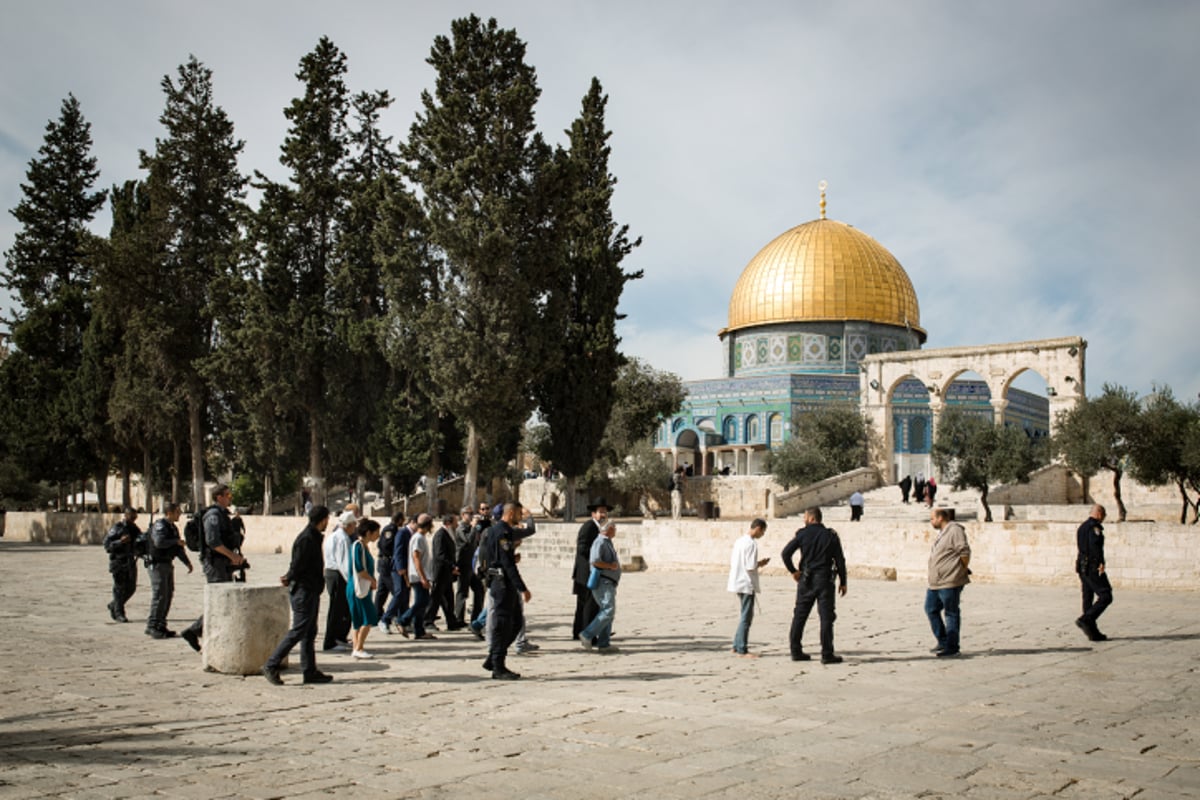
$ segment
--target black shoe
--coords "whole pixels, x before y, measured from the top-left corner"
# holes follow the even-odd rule
[[[114,604],[111,600],[106,606],[109,611],[111,619],[115,621],[117,620],[117,615]]]
[[[114,615],[114,619],[118,622],[123,623],[128,623],[129,619],[125,615],[123,612],[119,612]]]
[[[822,655],[821,660],[821,664],[836,664],[843,663],[843,658],[839,656],[830,654],[832,655]]]
[[[470,627],[473,634],[478,640],[482,641],[486,639],[484,632],[472,625],[468,627]]]
[[[792,654],[791,660],[796,661],[809,661],[813,658],[811,655],[804,653],[797,654]]]
[[[152,638],[157,639],[163,639],[170,638],[164,630],[152,628],[147,628],[144,633]]]
[[[947,649],[936,653],[936,656],[940,658],[952,658],[960,656],[960,651],[956,649],[952,650]]]
[[[321,684],[328,683],[333,681],[333,676],[318,671],[314,673],[303,675],[303,684]]]
[[[182,632],[181,636],[193,650],[200,653],[201,647],[198,635],[189,629]]]
[[[497,680],[501,680],[512,681],[521,679],[521,674],[505,669],[501,671],[493,671],[492,675],[492,679]]]
[[[163,634],[165,638],[173,638],[179,635],[176,633],[178,632],[165,628],[160,629]]]
[[[1091,635],[1088,637],[1093,641],[1107,641],[1108,637],[1104,634],[1097,629],[1099,628],[1093,628]]]
[[[268,666],[264,666],[261,671],[268,682],[274,685],[284,685],[278,669]]]
[[[942,652],[946,649],[946,645],[939,645],[934,648],[931,648],[930,653],[938,654]]]
[[[1090,627],[1086,619],[1082,617],[1075,619],[1075,625],[1091,640],[1093,637]]]
[[[482,668],[487,671],[492,671],[493,667],[493,663],[490,657],[484,661],[482,665]]]

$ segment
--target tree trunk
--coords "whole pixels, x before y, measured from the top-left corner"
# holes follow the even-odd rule
[[[267,471],[264,477],[263,505],[262,514],[269,516],[272,512],[273,501],[272,486],[272,479],[270,471]]]
[[[148,446],[143,446],[143,485],[146,505],[146,509],[150,514],[152,520],[155,509],[153,498],[153,486],[151,458],[150,450]]]
[[[97,505],[99,513],[107,513],[108,504],[107,497],[107,472],[105,469],[105,473],[97,478]]]
[[[1118,508],[1118,522],[1126,522],[1127,511],[1122,498],[1120,483],[1123,471],[1119,469],[1113,471],[1114,473],[1113,481],[1114,495]]]
[[[312,482],[311,496],[314,506],[326,505],[326,489],[322,458],[323,444],[318,423],[314,414],[310,414],[309,474]]]
[[[988,495],[988,488],[985,484],[981,492],[981,501],[985,510],[985,522],[992,522],[993,518],[991,509],[987,501]]]
[[[565,491],[564,504],[563,521],[568,523],[575,521],[575,505],[577,478],[574,476],[565,476]]]
[[[1186,524],[1187,513],[1191,506],[1191,502],[1187,494],[1185,484],[1183,480],[1177,478],[1176,483],[1180,491],[1183,503],[1181,511],[1180,524],[1182,525]]]
[[[204,489],[204,467],[203,434],[201,424],[201,406],[200,387],[189,387],[188,394],[189,439],[190,447],[192,486],[192,495],[193,511],[197,511],[204,507],[205,494]]]
[[[367,482],[366,475],[360,472],[357,476],[355,484],[355,498],[360,508],[360,516],[367,516],[368,512],[365,499],[366,486]]]
[[[434,413],[429,413],[428,418],[431,440],[435,444],[431,449],[429,463],[426,475],[427,512],[433,515],[437,515],[437,508],[439,492],[438,480],[440,471],[439,425],[438,415]]]
[[[387,516],[390,517],[394,514],[392,507],[393,497],[393,490],[390,478],[385,475],[382,479],[383,498]]]
[[[180,485],[179,481],[180,451],[179,441],[177,437],[172,437],[172,459],[170,471],[171,479],[171,502],[176,503],[180,503]]]
[[[466,472],[464,478],[464,495],[463,504],[474,506],[478,501],[476,494],[476,488],[478,477],[480,443],[477,431],[474,423],[468,423],[468,429],[466,459]]]
[[[132,507],[131,490],[131,470],[129,464],[126,462],[122,464],[122,508],[128,508]]]

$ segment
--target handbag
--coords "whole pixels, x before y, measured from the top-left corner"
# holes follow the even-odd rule
[[[351,568],[353,572],[354,588],[356,597],[362,599],[368,598],[371,588],[369,579],[363,578],[359,572],[355,569],[356,563],[352,551],[351,564]],[[353,547],[362,547],[361,543],[355,542]]]
[[[594,589],[598,586],[601,574],[599,569],[593,565],[586,585],[588,589]]]

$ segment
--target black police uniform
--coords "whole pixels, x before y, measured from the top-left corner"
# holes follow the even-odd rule
[[[487,573],[488,590],[492,600],[492,608],[489,613],[494,616],[495,621],[489,653],[489,659],[493,677],[503,677],[511,673],[506,666],[507,651],[523,626],[523,608],[520,596],[527,590],[515,561],[514,550],[519,537],[511,526],[501,519],[491,527],[484,538],[483,551],[488,568]]]
[[[175,636],[174,632],[167,630],[167,619],[174,592],[174,561],[177,557],[190,569],[192,565],[181,540],[177,526],[165,517],[160,517],[153,525],[150,532],[150,541],[147,556],[147,567],[150,578],[152,594],[146,628],[146,633],[156,638]]]
[[[1076,622],[1092,640],[1100,640],[1103,636],[1097,626],[1097,620],[1113,601],[1112,587],[1106,572],[1100,573],[1100,567],[1105,565],[1103,525],[1100,520],[1090,517],[1077,529],[1077,554],[1076,571],[1081,581],[1083,615]]]
[[[112,619],[122,622],[128,621],[125,615],[125,605],[135,592],[137,583],[137,549],[141,532],[135,523],[123,519],[111,527],[103,541],[103,546],[109,557],[109,570],[113,579],[112,598],[108,606]],[[126,541],[122,542],[121,537],[128,535]]]
[[[394,593],[393,578],[393,554],[396,541],[397,525],[389,522],[382,530],[376,545],[378,577],[375,601],[377,616],[383,618],[389,597]]]
[[[215,550],[216,546],[223,546],[232,551],[237,549],[241,544],[235,531],[228,512],[217,503],[205,510],[202,520],[201,560],[207,583],[233,582],[233,566],[230,560]],[[204,618],[202,614],[190,627],[183,632],[183,636],[193,648],[198,649],[197,642],[203,634]]]
[[[797,598],[789,638],[792,659],[804,659],[802,640],[804,626],[814,603],[818,606],[820,621],[820,637],[823,660],[834,658],[833,625],[836,618],[834,572],[843,586],[847,580],[845,560],[839,537],[836,532],[820,523],[813,523],[799,530],[782,552],[783,563],[790,573],[795,573],[792,557],[797,549],[801,552],[800,577],[797,587]]]

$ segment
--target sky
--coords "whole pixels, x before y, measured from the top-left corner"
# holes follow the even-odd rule
[[[154,147],[164,102],[160,81],[193,55],[213,70],[215,95],[246,144],[240,167],[283,179],[277,156],[287,128],[282,109],[304,90],[294,76],[300,59],[326,34],[347,55],[350,91],[387,89],[396,100],[382,124],[396,140],[404,139],[435,73],[425,61],[435,36],[449,34],[451,20],[472,13],[518,31],[542,88],[537,124],[549,141],[560,144],[594,75],[609,95],[615,218],[644,240],[624,264],[646,276],[627,285],[621,302],[623,351],[689,380],[720,377],[719,329],[726,325],[732,287],[753,255],[783,231],[818,217],[818,182],[828,181],[828,215],[870,234],[898,257],[916,287],[928,349],[1080,335],[1087,339],[1087,391],[1094,397],[1107,382],[1145,393],[1167,384],[1186,402],[1200,394],[1200,274],[1194,261],[1200,210],[1200,3],[1013,0],[1002,3],[868,0],[843,2],[513,0],[471,4],[453,1],[233,2],[5,0],[0,6],[0,250],[12,246],[25,171],[68,92],[74,94],[91,126],[102,188],[140,177],[137,151]]]

